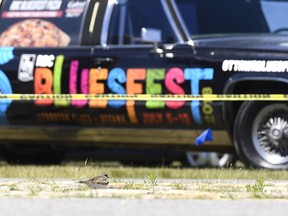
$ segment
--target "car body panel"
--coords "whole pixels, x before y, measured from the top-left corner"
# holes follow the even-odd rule
[[[183,20],[179,15],[182,11],[176,8],[177,1],[164,0],[149,2],[159,7],[159,16],[166,17],[164,21],[155,19],[153,25],[142,26],[131,38],[123,33],[133,30],[131,22],[143,22],[144,18],[136,19],[147,5],[142,5],[137,13],[137,1],[130,1],[130,6],[134,5],[136,9],[128,12],[127,1],[83,1],[65,1],[56,11],[64,17],[55,20],[38,14],[40,10],[48,16],[55,11],[48,8],[32,11],[39,19],[49,21],[62,27],[67,20],[75,18],[75,26],[69,25],[70,30],[61,28],[63,41],[54,47],[49,46],[31,47],[5,45],[0,48],[0,74],[1,92],[5,94],[146,94],[186,94],[190,95],[235,93],[257,93],[248,88],[238,86],[245,81],[259,81],[272,80],[276,82],[287,83],[288,62],[286,36],[278,35],[256,34],[222,33],[190,36]],[[136,145],[143,146],[158,145],[195,148],[195,140],[207,127],[214,131],[214,140],[206,143],[204,147],[233,148],[231,136],[234,114],[229,117],[231,104],[217,101],[174,101],[92,100],[46,100],[24,101],[2,100],[1,108],[0,140],[14,142],[41,141],[58,145],[74,142],[83,142],[90,145]],[[10,26],[27,15],[31,22],[36,22],[27,12],[23,3],[16,11],[4,0],[1,20],[8,19],[7,26],[1,25],[0,32],[8,31]],[[141,41],[140,32],[145,28],[154,28],[158,25],[165,25],[162,30],[163,42],[151,44]],[[71,37],[67,45],[65,41],[67,35]],[[18,16],[15,21],[11,16]],[[267,30],[267,24],[262,28]],[[117,33],[115,39],[113,33]],[[66,32],[77,32],[72,34]]]

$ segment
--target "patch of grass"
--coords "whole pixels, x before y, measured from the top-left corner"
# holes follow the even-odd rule
[[[227,194],[229,199],[234,200],[236,198],[232,195],[234,194],[229,193]]]
[[[134,185],[135,186],[133,181],[131,182],[126,182],[124,186],[124,189],[131,190],[129,189],[134,189]]]
[[[186,184],[178,183],[176,182],[171,184],[172,189],[181,190],[188,190],[188,185]]]
[[[110,176],[111,181],[110,179],[110,182],[117,183],[121,183],[121,179],[111,178]]]
[[[247,192],[264,192],[264,189],[266,185],[265,184],[263,179],[257,179],[255,184],[251,185],[251,184],[246,185],[246,188]]]
[[[212,192],[210,193],[219,192],[228,192],[223,190],[223,189],[227,189],[222,187],[223,186],[219,187],[219,186],[216,187],[212,184],[203,184],[199,186],[199,191],[204,192]]]
[[[54,183],[55,184],[51,184],[51,190],[54,192],[56,192],[60,190],[60,188],[58,184]]]
[[[28,189],[30,193],[30,197],[31,195],[33,197],[38,195],[42,190],[40,187],[41,186],[35,185],[30,185],[29,184]]]
[[[133,181],[131,181],[125,182],[124,186],[120,187],[121,188],[127,190],[146,190],[150,188],[152,186],[148,186],[147,183],[146,184],[144,179],[144,183],[136,183]]]
[[[9,185],[9,190],[12,191],[17,191],[18,190],[17,185],[18,184],[13,184]]]
[[[149,173],[148,176],[148,180],[146,181],[145,179],[144,182],[148,188],[152,189],[153,194],[155,191],[155,187],[156,187],[158,183],[157,179],[157,175],[155,171],[153,171]]]
[[[203,192],[208,192],[225,193],[230,193],[241,192],[242,190],[241,186],[233,185],[229,184],[225,184],[217,183],[219,184],[209,183],[200,183],[198,189]]]
[[[288,180],[288,171],[257,170],[241,168],[205,168],[201,169],[197,168],[173,168],[161,167],[157,168],[137,167],[124,167],[120,165],[105,165],[91,162],[86,160],[81,163],[74,163],[56,166],[14,165],[0,164],[0,177],[5,178],[42,178],[55,179],[59,178],[61,179],[66,178],[75,180],[94,177],[102,173],[108,173],[111,179],[118,178],[145,179],[152,172],[157,173],[157,178],[160,179],[166,178],[173,179],[237,179],[235,180],[244,179],[252,180],[257,179],[264,179],[268,181],[273,180]]]

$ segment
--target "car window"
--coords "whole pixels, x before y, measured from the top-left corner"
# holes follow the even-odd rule
[[[127,0],[121,0],[115,5],[111,19],[110,27],[108,37],[108,44],[137,44],[142,43],[141,38],[141,28],[150,28],[160,30],[161,34],[161,43],[172,43],[178,41],[171,27],[167,17],[162,6],[161,1],[157,0],[147,0],[143,1]]]
[[[287,1],[271,0],[204,0],[175,0],[176,3],[188,30],[189,30],[191,35],[204,34],[239,34],[262,33],[271,33],[281,21],[281,25],[288,26],[288,22],[286,22],[284,16],[288,15],[288,10]],[[275,19],[275,14],[281,13],[283,16]]]
[[[288,24],[287,20],[288,10],[288,1],[265,0],[261,0],[261,7],[268,25],[270,32],[277,33],[284,33],[288,34]]]

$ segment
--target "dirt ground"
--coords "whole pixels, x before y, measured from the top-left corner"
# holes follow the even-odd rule
[[[121,179],[113,180],[106,189],[93,189],[88,187],[73,180],[34,179],[2,179],[0,182],[0,197],[20,197],[55,198],[115,198],[150,199],[213,199],[211,200],[220,199],[277,199],[288,200],[288,182],[284,181],[270,181],[265,182],[257,181],[253,182],[233,181],[223,181],[219,180],[211,181],[170,181],[169,182],[161,181],[142,180],[138,181],[122,181]]]

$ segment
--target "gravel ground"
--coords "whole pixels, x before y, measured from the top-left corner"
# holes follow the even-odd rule
[[[137,216],[145,216],[149,215],[162,216],[186,215],[201,216],[205,215],[238,216],[252,216],[259,215],[263,216],[280,215],[286,215],[288,208],[288,181],[273,181],[259,182],[247,180],[183,180],[175,179],[151,181],[138,179],[113,179],[106,189],[92,189],[73,180],[45,179],[0,179],[0,215],[11,216],[32,216],[36,215],[47,216],[76,216],[83,215],[87,216],[104,215],[108,216],[113,215],[121,216],[134,215],[137,211]]]
[[[288,181],[266,181],[262,182],[241,180],[175,180],[144,180],[138,179],[134,180],[130,179],[113,179],[106,189],[92,189],[73,180],[37,179],[0,179],[0,197],[5,198],[12,198],[16,197],[25,198],[112,198],[135,199],[197,199],[220,200],[270,199],[288,200]]]

